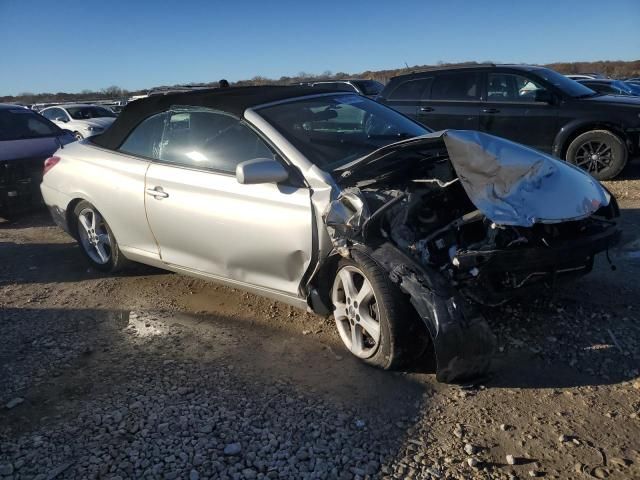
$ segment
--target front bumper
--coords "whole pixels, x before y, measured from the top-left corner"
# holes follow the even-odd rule
[[[460,266],[476,273],[456,282],[437,271],[420,264],[389,242],[364,251],[378,262],[389,274],[391,280],[406,294],[427,328],[432,340],[437,364],[436,377],[441,382],[464,382],[481,377],[489,372],[495,349],[495,337],[480,311],[478,304],[492,305],[499,304],[521,293],[530,292],[532,286],[553,285],[555,280],[573,275],[584,274],[591,270],[595,255],[615,245],[622,235],[615,222],[604,222],[604,230],[578,238],[574,238],[552,247],[485,251],[468,251],[459,254]]]
[[[617,244],[621,236],[621,232],[613,221],[603,231],[577,238],[569,239],[556,245],[545,247],[533,247],[505,250],[471,250],[457,253],[456,258],[461,273],[456,279],[463,294],[474,301],[486,305],[498,305],[518,295],[530,292],[533,287],[553,287],[558,281],[590,272],[596,255]]]

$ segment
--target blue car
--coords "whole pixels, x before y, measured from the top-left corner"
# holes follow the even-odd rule
[[[73,133],[67,130],[63,130],[39,114],[22,106],[14,105],[0,104],[0,217],[9,218],[43,204],[39,186],[42,180],[44,160],[65,144],[75,141]]]
[[[586,80],[578,80],[578,82],[599,93],[604,94],[640,96],[640,86],[620,80],[604,79],[592,79]]]

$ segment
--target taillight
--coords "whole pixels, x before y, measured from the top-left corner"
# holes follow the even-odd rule
[[[55,166],[60,160],[60,158],[56,156],[51,156],[44,161],[44,164],[43,175],[45,174]]]

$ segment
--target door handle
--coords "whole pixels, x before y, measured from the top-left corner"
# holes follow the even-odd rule
[[[481,110],[483,112],[481,113],[486,113],[490,114],[499,113],[500,111],[499,109],[493,108],[485,108]]]
[[[423,112],[430,112],[434,111],[434,108],[432,107],[420,107],[420,111]]]
[[[153,188],[147,188],[146,191],[147,194],[152,196],[157,199],[161,199],[169,197],[169,194],[165,192],[161,186],[157,186]]]

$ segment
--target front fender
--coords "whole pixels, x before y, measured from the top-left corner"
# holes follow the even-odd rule
[[[372,258],[388,272],[391,280],[410,298],[411,303],[427,328],[433,343],[437,367],[436,376],[438,381],[447,383],[462,382],[488,374],[495,349],[496,340],[488,324],[477,308],[464,298],[439,275],[425,270],[390,243],[386,243],[372,249],[360,245],[353,247]]]

